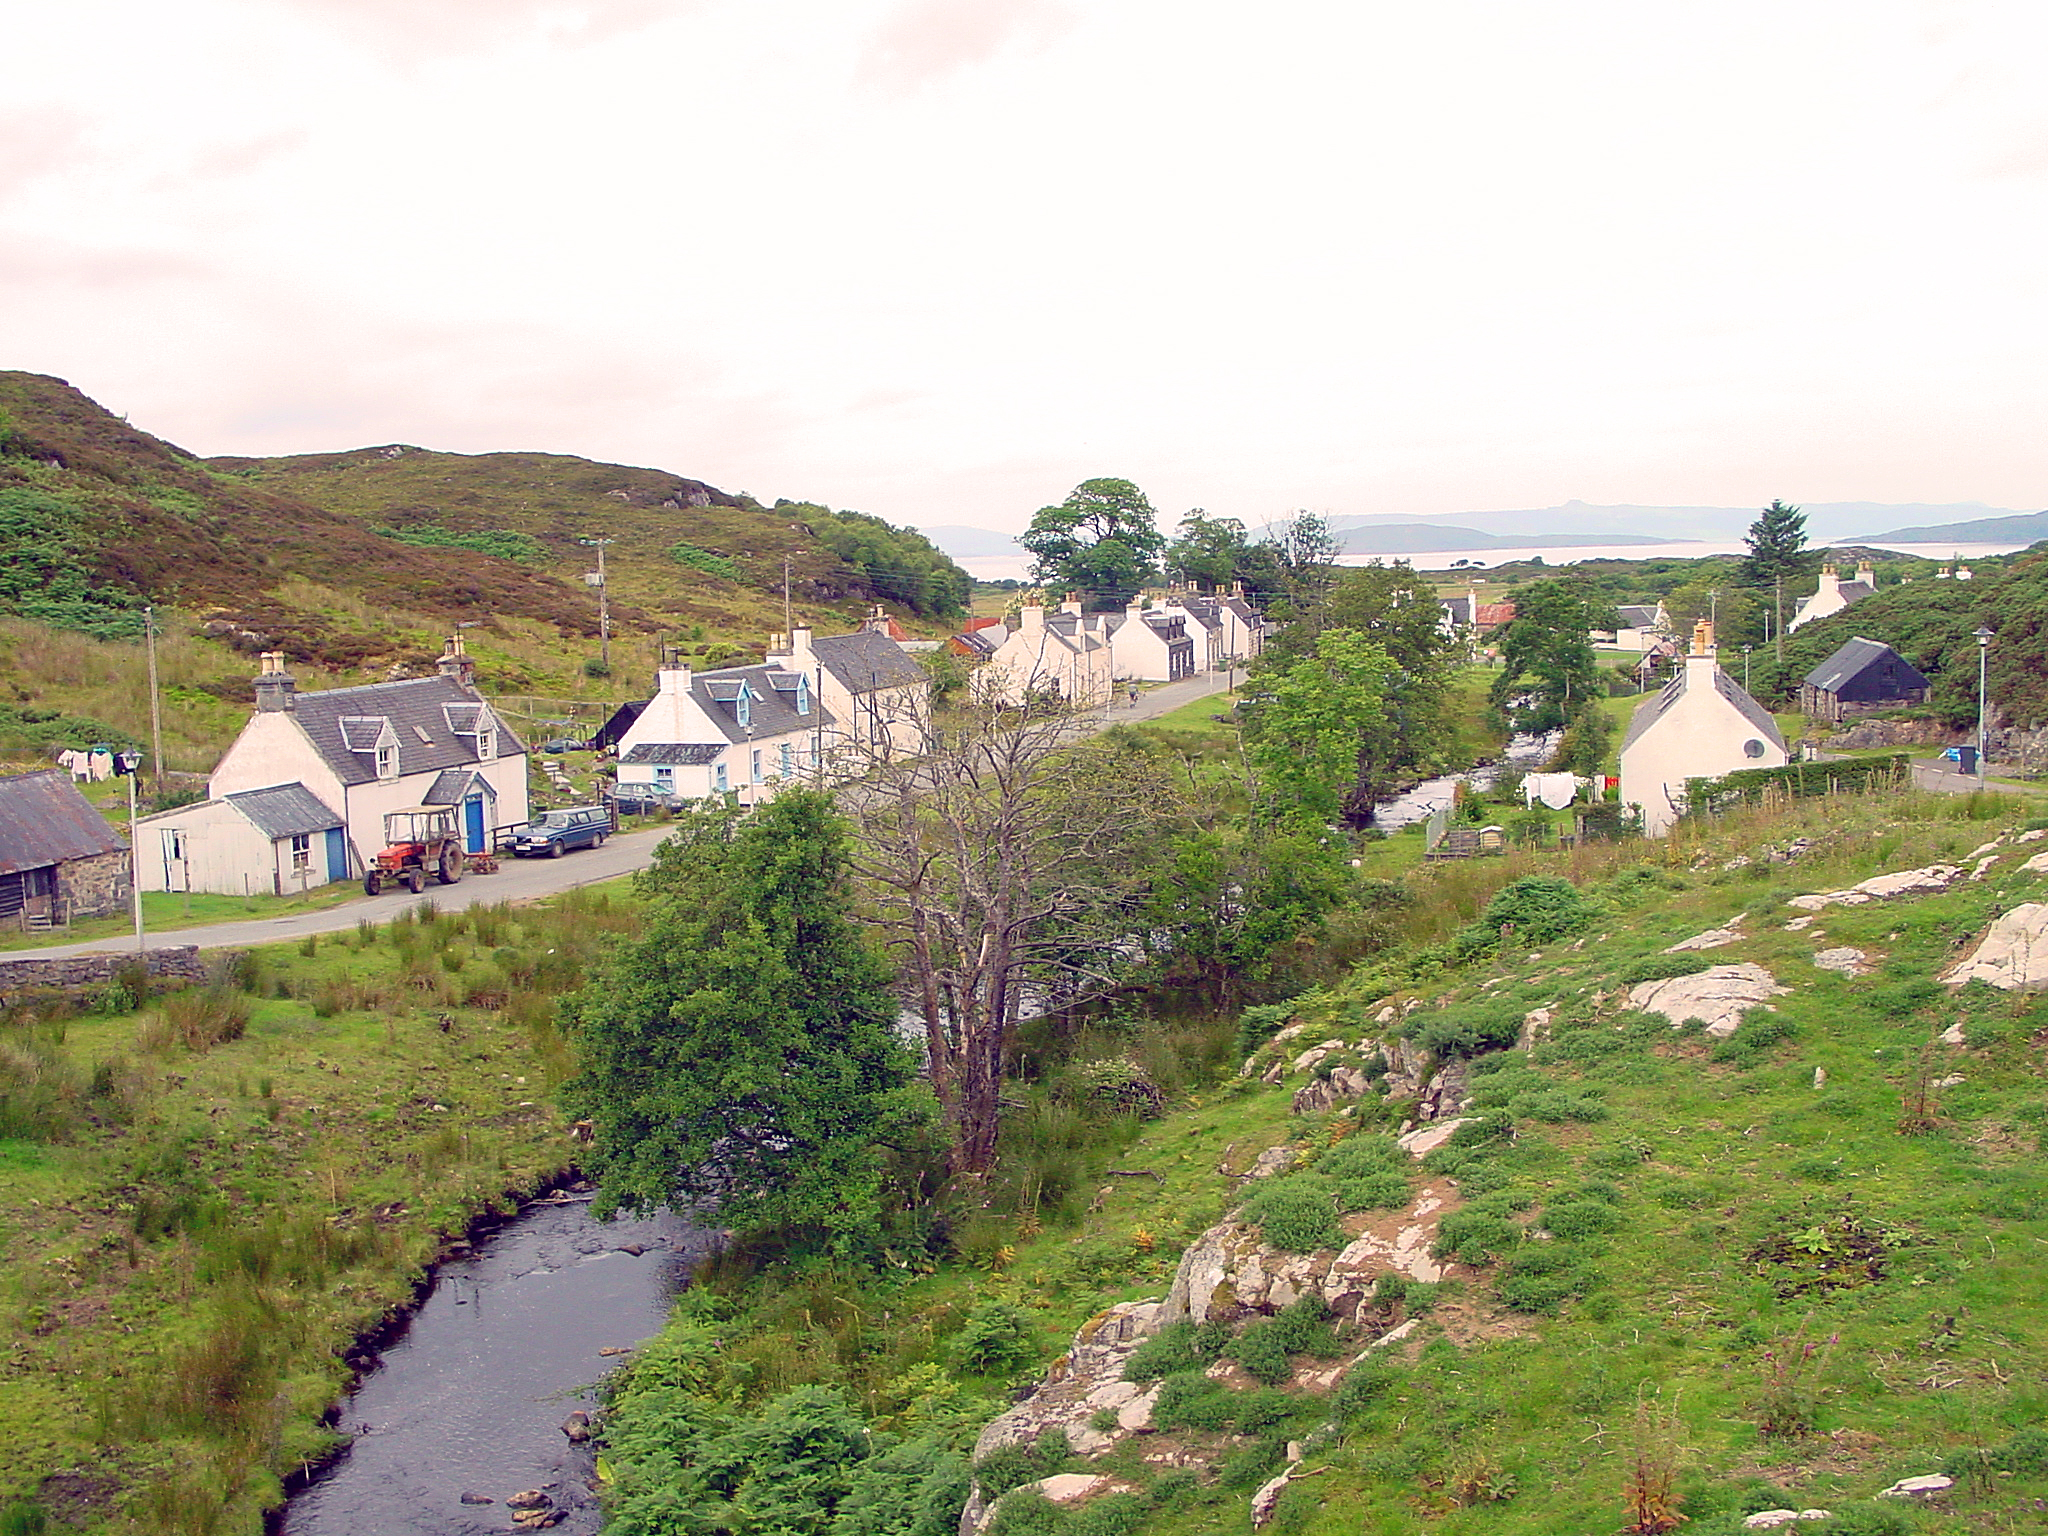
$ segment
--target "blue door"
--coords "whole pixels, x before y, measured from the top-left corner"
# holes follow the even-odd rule
[[[470,853],[481,853],[485,851],[484,799],[479,793],[468,797],[463,803],[464,821],[466,836],[466,851]]]
[[[326,874],[329,881],[347,879],[350,875],[348,864],[345,830],[340,827],[333,827],[326,830]]]

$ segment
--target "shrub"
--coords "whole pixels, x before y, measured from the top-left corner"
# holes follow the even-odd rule
[[[240,992],[211,987],[194,987],[165,995],[159,1006],[157,1020],[140,1034],[145,1049],[156,1049],[176,1042],[197,1053],[243,1036],[252,1010],[248,998]]]
[[[1124,1379],[1134,1382],[1152,1381],[1183,1372],[1202,1369],[1220,1357],[1229,1340],[1228,1329],[1218,1323],[1195,1324],[1184,1320],[1168,1327],[1140,1344],[1125,1361]]]
[[[1406,1175],[1399,1170],[1385,1169],[1360,1177],[1337,1180],[1334,1187],[1338,1204],[1345,1213],[1401,1208],[1407,1205],[1411,1196],[1411,1185]]]
[[[1710,1053],[1712,1061],[1747,1069],[1759,1065],[1771,1048],[1798,1035],[1797,1025],[1780,1015],[1753,1010],[1733,1035],[1719,1042]]]
[[[1812,1536],[1909,1536],[1918,1528],[1911,1514],[1897,1504],[1872,1500],[1845,1507],[1823,1522],[1801,1522],[1801,1529]]]
[[[1242,1060],[1250,1057],[1284,1027],[1292,1016],[1294,1009],[1291,1002],[1250,1006],[1240,1015],[1235,1047],[1238,1058]]]
[[[1445,1215],[1440,1223],[1438,1237],[1432,1251],[1435,1256],[1475,1267],[1485,1266],[1521,1246],[1525,1235],[1521,1227],[1507,1217],[1468,1207]]]
[[[974,1478],[991,1502],[1014,1488],[1060,1472],[1075,1459],[1064,1433],[1048,1432],[1029,1444],[1003,1446],[991,1451],[974,1464]]]
[[[1003,1373],[1033,1362],[1041,1351],[1028,1318],[1019,1308],[1005,1303],[989,1302],[973,1308],[953,1343],[962,1364],[974,1372]]]
[[[1237,1396],[1221,1384],[1198,1372],[1184,1372],[1167,1377],[1160,1386],[1152,1412],[1153,1423],[1161,1430],[1192,1429],[1220,1432],[1231,1428],[1236,1422]]]
[[[1420,1025],[1412,1036],[1418,1046],[1440,1058],[1469,1057],[1514,1046],[1521,1035],[1521,1014],[1511,1008],[1478,1012],[1447,1012],[1431,1018]]]
[[[736,582],[741,581],[741,574],[736,564],[730,559],[681,541],[669,549],[669,554],[676,562],[709,575]]]
[[[1579,931],[1594,922],[1602,910],[1568,881],[1558,877],[1528,876],[1510,883],[1492,898],[1476,926],[1491,939],[1497,939],[1502,927],[1512,927],[1515,941],[1524,945],[1545,944]]]
[[[1083,1100],[1093,1107],[1149,1119],[1158,1117],[1164,1111],[1166,1096],[1141,1068],[1127,1058],[1106,1058],[1080,1064],[1074,1071]]]
[[[1554,1314],[1563,1301],[1582,1297],[1598,1284],[1600,1276],[1584,1252],[1562,1241],[1545,1244],[1528,1244],[1519,1249],[1497,1286],[1502,1301],[1511,1310],[1525,1313]]]
[[[1340,1245],[1344,1235],[1338,1221],[1334,1191],[1329,1182],[1310,1174],[1294,1174],[1267,1179],[1243,1206],[1244,1217],[1260,1226],[1264,1240],[1283,1250],[1303,1253]]]
[[[1346,1372],[1333,1398],[1333,1412],[1340,1421],[1348,1421],[1391,1396],[1402,1375],[1399,1368],[1383,1356],[1375,1354],[1361,1359]]]
[[[1316,1173],[1339,1179],[1361,1178],[1391,1170],[1404,1171],[1412,1165],[1410,1157],[1390,1135],[1354,1135],[1339,1142],[1319,1155],[1312,1166]]]
[[[1569,1240],[1575,1240],[1619,1230],[1625,1223],[1622,1214],[1613,1204],[1604,1201],[1579,1199],[1545,1204],[1542,1220],[1544,1227],[1556,1237]]]

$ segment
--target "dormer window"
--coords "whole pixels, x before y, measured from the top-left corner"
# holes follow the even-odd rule
[[[377,777],[381,780],[395,780],[399,775],[399,753],[395,743],[379,743],[375,753]]]
[[[735,710],[738,723],[743,727],[751,727],[751,695],[747,686],[743,683],[738,692],[735,703]]]
[[[489,762],[495,760],[497,753],[497,740],[494,722],[486,721],[481,723],[477,735],[476,753],[479,761]]]
[[[808,716],[810,712],[810,691],[807,677],[799,672],[795,692],[795,709],[798,716]]]

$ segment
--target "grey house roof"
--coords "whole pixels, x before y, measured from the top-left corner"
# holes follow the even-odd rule
[[[1889,661],[1894,669],[1892,680],[1903,690],[1925,689],[1931,686],[1928,679],[1887,644],[1863,637],[1856,637],[1848,641],[1805,677],[1804,683],[1824,692],[1839,693],[1846,684],[1872,667]]]
[[[832,726],[837,723],[815,695],[811,696],[809,714],[799,714],[794,707],[794,689],[778,686],[778,679],[795,677],[782,668],[762,664],[693,675],[690,685],[694,699],[732,743],[756,740]],[[738,692],[743,681],[750,695],[750,724],[741,724],[738,712]],[[914,663],[908,663],[914,672],[923,673]]]
[[[726,744],[640,743],[629,750],[619,761],[624,765],[700,766],[713,762],[726,748]]]
[[[849,634],[817,637],[812,640],[812,651],[824,668],[854,693],[919,683],[925,679],[924,671],[915,660],[884,634],[864,629]]]
[[[429,806],[456,805],[467,797],[472,784],[479,785],[488,799],[495,800],[499,793],[488,779],[471,769],[457,768],[442,771],[421,797],[421,804]]]
[[[1785,745],[1775,720],[1768,711],[1717,666],[1713,671],[1714,687],[1764,738],[1784,752]],[[1620,749],[1624,752],[1657,723],[1685,692],[1692,674],[1690,667],[1682,668],[1656,697],[1639,706],[1632,717]]]
[[[396,739],[401,774],[407,775],[475,765],[479,761],[474,729],[478,698],[451,677],[435,677],[295,694],[291,711],[321,755],[346,785],[369,783],[377,779],[374,745],[382,726],[372,730],[366,722],[389,722]],[[501,719],[497,728],[499,758],[524,755],[525,745]],[[454,713],[470,729],[457,731],[448,706],[458,707]]]
[[[310,835],[343,825],[343,820],[301,784],[295,783],[226,795],[224,800],[274,841],[289,836]]]
[[[77,790],[67,772],[52,770],[0,779],[0,874],[14,874],[96,855],[124,851],[128,845]]]
[[[1657,621],[1657,608],[1653,605],[1621,605],[1616,609],[1623,628],[1645,629],[1653,627]]]

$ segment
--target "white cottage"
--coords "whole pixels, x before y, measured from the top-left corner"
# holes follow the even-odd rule
[[[256,712],[216,767],[208,785],[215,802],[253,791],[296,784],[338,815],[347,845],[348,874],[359,873],[384,845],[384,815],[390,811],[428,804],[456,809],[468,852],[487,851],[496,829],[528,818],[527,749],[474,688],[474,666],[456,636],[431,677],[300,694],[279,653],[267,653],[255,684]]]
[[[1000,697],[1013,704],[1031,695],[1050,697],[1081,707],[1099,707],[1109,700],[1115,675],[1112,646],[1105,615],[1084,613],[1078,600],[1070,597],[1056,614],[1049,616],[1040,601],[1027,601],[1020,610],[1018,629],[1009,630],[985,665]]]
[[[138,821],[140,887],[146,891],[291,895],[353,876],[347,836],[341,816],[297,783],[243,792],[151,815]]]
[[[695,674],[686,666],[670,663],[657,672],[655,692],[620,738],[617,791],[620,802],[673,804],[731,792],[749,804],[772,795],[781,785],[812,776],[840,723],[818,700],[808,673],[766,664]]]
[[[1816,591],[1801,601],[1795,614],[1786,625],[1788,633],[1816,620],[1827,617],[1873,594],[1877,588],[1874,567],[1867,560],[1858,566],[1854,580],[1843,580],[1837,567],[1832,563],[1823,565]]]
[[[816,637],[809,625],[795,625],[788,634],[771,634],[765,660],[768,667],[804,676],[832,722],[822,740],[827,757],[858,742],[865,751],[886,748],[894,753],[915,754],[923,749],[929,678],[923,667],[890,635],[888,615],[878,612],[853,633]]]
[[[1687,780],[1717,777],[1739,769],[1783,766],[1790,760],[1783,738],[1771,714],[1720,668],[1715,654],[1712,624],[1702,620],[1695,628],[1693,647],[1674,678],[1660,693],[1637,707],[1620,753],[1620,791],[1623,802],[1640,807],[1645,835],[1662,835],[1684,809]]]
[[[1203,630],[1204,644],[1200,651],[1190,633],[1187,615],[1163,609],[1147,611],[1134,598],[1120,617],[1114,617],[1110,637],[1113,676],[1118,679],[1171,681],[1193,675],[1199,668],[1199,656],[1206,651],[1207,630]]]

